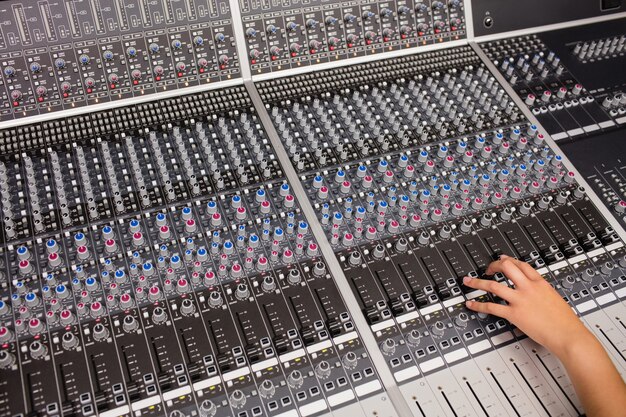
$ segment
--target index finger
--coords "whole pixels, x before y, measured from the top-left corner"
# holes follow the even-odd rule
[[[527,280],[529,279],[526,275],[516,264],[512,258],[506,257],[500,260],[492,262],[488,267],[485,274],[492,275],[498,272],[500,272],[504,274],[507,278],[511,280],[516,287],[522,287],[527,284]]]

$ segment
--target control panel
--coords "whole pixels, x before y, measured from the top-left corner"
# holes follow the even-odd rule
[[[625,196],[622,184],[623,154],[621,140],[626,124],[626,82],[616,69],[626,65],[626,36],[624,32],[625,19],[619,19],[583,26],[556,30],[538,34],[486,42],[481,47],[520,97],[592,186],[597,193],[625,226],[623,214],[626,210]]]
[[[621,370],[626,366],[619,348],[613,348],[611,343],[624,341],[622,298],[626,295],[624,243],[577,183],[576,175],[564,166],[561,154],[546,143],[546,133],[529,121],[474,51],[466,46],[257,83],[259,92],[328,243],[396,381],[416,415],[477,415],[488,408],[495,415],[579,415],[582,410],[562,367],[505,320],[465,310],[465,299],[503,301],[462,285],[462,276],[484,277],[486,266],[503,253],[526,261],[538,269],[600,337]],[[504,285],[512,285],[502,274],[486,277]],[[513,378],[538,381],[528,385],[513,382]],[[616,332],[605,336],[595,325]],[[563,381],[553,380],[554,373],[564,376]]]
[[[22,137],[19,150],[4,150],[0,163],[0,190],[4,218],[0,254],[0,415],[92,416],[213,416],[294,414],[313,415],[349,407],[349,415],[370,415],[387,395],[312,233],[244,87],[236,87],[126,108],[123,113],[108,112],[66,119],[61,127],[55,121],[3,133],[5,137]],[[83,128],[99,121],[107,130]],[[39,133],[26,141],[30,131]]]
[[[330,3],[319,1],[276,3],[239,0],[249,64],[253,75],[292,69],[317,64],[333,62],[348,58],[359,57],[427,45],[465,38],[466,33],[464,4],[462,0],[441,1],[429,0],[338,2]]]
[[[529,262],[558,292],[602,344],[620,373],[626,375],[626,149],[622,141],[626,122],[626,82],[622,68],[626,50],[623,19],[479,43],[468,41],[465,15],[472,8],[476,25],[502,23],[500,8],[516,12],[510,1],[416,0],[308,1],[146,0],[0,1],[0,256],[0,417],[275,417],[580,416],[586,413],[560,360],[504,319],[467,310],[466,300],[506,303],[495,295],[463,286],[463,276],[480,277],[513,288],[506,275],[486,275],[487,266],[504,254]],[[601,12],[622,8],[620,0],[605,0]],[[571,11],[588,17],[587,4]]]
[[[142,97],[153,93],[202,85],[232,79],[240,76],[230,5],[228,1],[189,0],[181,1],[174,0],[154,1],[145,0],[41,1],[30,3],[12,0],[0,2],[0,12],[4,17],[0,29],[0,122],[134,97]]]

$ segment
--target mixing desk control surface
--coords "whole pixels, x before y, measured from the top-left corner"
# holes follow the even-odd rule
[[[41,1],[31,4],[12,0],[0,2],[0,12],[5,18],[0,27],[0,122],[20,118],[135,97],[141,97],[158,92],[202,85],[240,76],[229,1],[188,0],[184,1],[167,0],[158,2],[145,0]]]
[[[462,286],[467,274],[511,286],[505,275],[485,276],[486,266],[503,253],[529,262],[550,282],[603,344],[620,373],[626,372],[626,233],[583,182],[586,177],[613,210],[623,216],[623,147],[615,147],[622,123],[622,77],[607,78],[605,87],[585,78],[591,69],[623,60],[619,22],[578,29],[566,53],[550,33],[478,44],[466,42],[468,1],[262,2],[106,0],[23,3],[0,1],[0,124],[0,416],[330,417],[521,416],[581,416],[585,412],[560,361],[504,320],[466,310],[465,300],[505,302],[492,295]]]

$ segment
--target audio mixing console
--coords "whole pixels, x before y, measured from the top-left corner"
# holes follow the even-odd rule
[[[505,302],[490,294],[464,287],[461,279],[468,274],[512,286],[504,275],[484,276],[487,265],[503,253],[528,261],[552,284],[604,346],[621,374],[626,373],[626,259],[624,211],[623,76],[606,69],[624,63],[623,19],[546,33],[473,42],[472,5],[482,12],[485,0],[418,0],[339,2],[270,2],[186,0],[74,0],[26,2],[0,1],[0,210],[0,416],[334,417],[527,416],[582,416],[585,412],[563,367],[556,358],[505,320],[466,310],[466,299]],[[602,82],[591,77],[605,70]]]

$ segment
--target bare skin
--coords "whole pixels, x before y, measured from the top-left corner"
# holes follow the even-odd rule
[[[586,412],[588,417],[614,417],[623,416],[626,409],[626,385],[600,343],[578,318],[569,306],[549,283],[529,264],[507,256],[501,256],[500,260],[491,263],[486,272],[488,276],[498,272],[502,273],[515,285],[514,289],[494,281],[465,277],[464,284],[469,287],[489,292],[506,301],[508,305],[486,302],[467,301],[467,307],[473,311],[495,315],[508,320],[534,340],[545,347],[558,357],[565,367]]]

